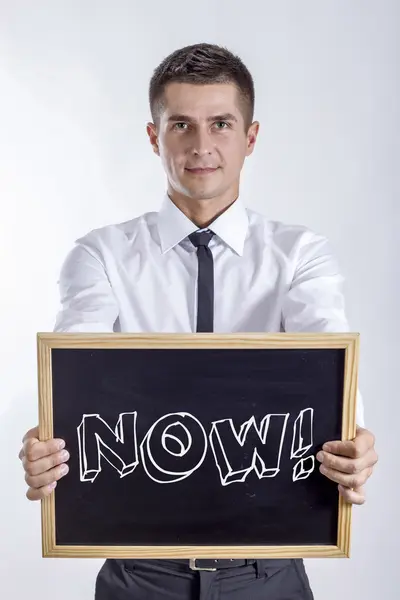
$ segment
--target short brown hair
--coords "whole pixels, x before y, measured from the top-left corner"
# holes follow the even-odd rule
[[[253,120],[255,96],[253,79],[251,74],[240,58],[224,47],[206,43],[200,43],[178,49],[165,58],[155,70],[150,81],[149,90],[149,102],[153,122],[158,125],[159,117],[164,108],[163,99],[164,90],[166,85],[173,82],[197,84],[202,85],[218,83],[233,83],[237,87],[239,94],[239,102],[247,130]]]

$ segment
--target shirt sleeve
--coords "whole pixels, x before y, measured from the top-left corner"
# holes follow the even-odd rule
[[[329,241],[324,237],[308,231],[304,236],[301,243],[296,251],[295,268],[292,282],[284,300],[282,312],[282,324],[285,331],[302,332],[324,332],[341,333],[350,331],[345,309],[345,300],[343,290],[344,278],[341,273],[338,263],[331,249]],[[357,388],[356,421],[359,426],[364,427],[364,406],[361,392]]]
[[[96,249],[81,243],[77,243],[67,256],[62,266],[58,282],[61,307],[57,314],[54,328],[54,332],[87,332],[108,333],[114,331],[114,325],[119,313],[119,309],[103,263]]]

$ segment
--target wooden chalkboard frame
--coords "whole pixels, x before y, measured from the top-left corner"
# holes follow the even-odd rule
[[[53,439],[52,348],[117,349],[135,348],[190,349],[203,348],[228,349],[343,349],[345,353],[345,367],[342,410],[342,440],[354,439],[356,431],[356,402],[358,381],[359,333],[259,333],[223,334],[206,333],[186,334],[82,333],[37,333],[39,421],[39,436],[42,441]],[[338,524],[336,545],[300,546],[148,546],[69,546],[56,544],[55,492],[41,501],[42,541],[42,557],[133,558],[278,558],[349,557],[352,507],[338,495]]]

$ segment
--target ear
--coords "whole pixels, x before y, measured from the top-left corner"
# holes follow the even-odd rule
[[[247,151],[246,156],[248,156],[253,152],[255,145],[260,125],[259,122],[255,121],[257,122],[253,122],[248,131],[247,138]]]
[[[153,123],[149,122],[146,127],[147,133],[149,137],[151,145],[155,154],[159,156],[158,135],[156,125]]]

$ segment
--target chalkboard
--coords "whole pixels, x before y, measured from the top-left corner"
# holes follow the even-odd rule
[[[351,508],[339,495],[337,485],[321,474],[315,455],[326,441],[354,438],[358,359],[358,334],[148,334],[62,334],[38,333],[39,425],[41,439],[63,438],[70,455],[68,475],[59,481],[53,494],[42,501],[43,556],[196,558],[349,556]]]

